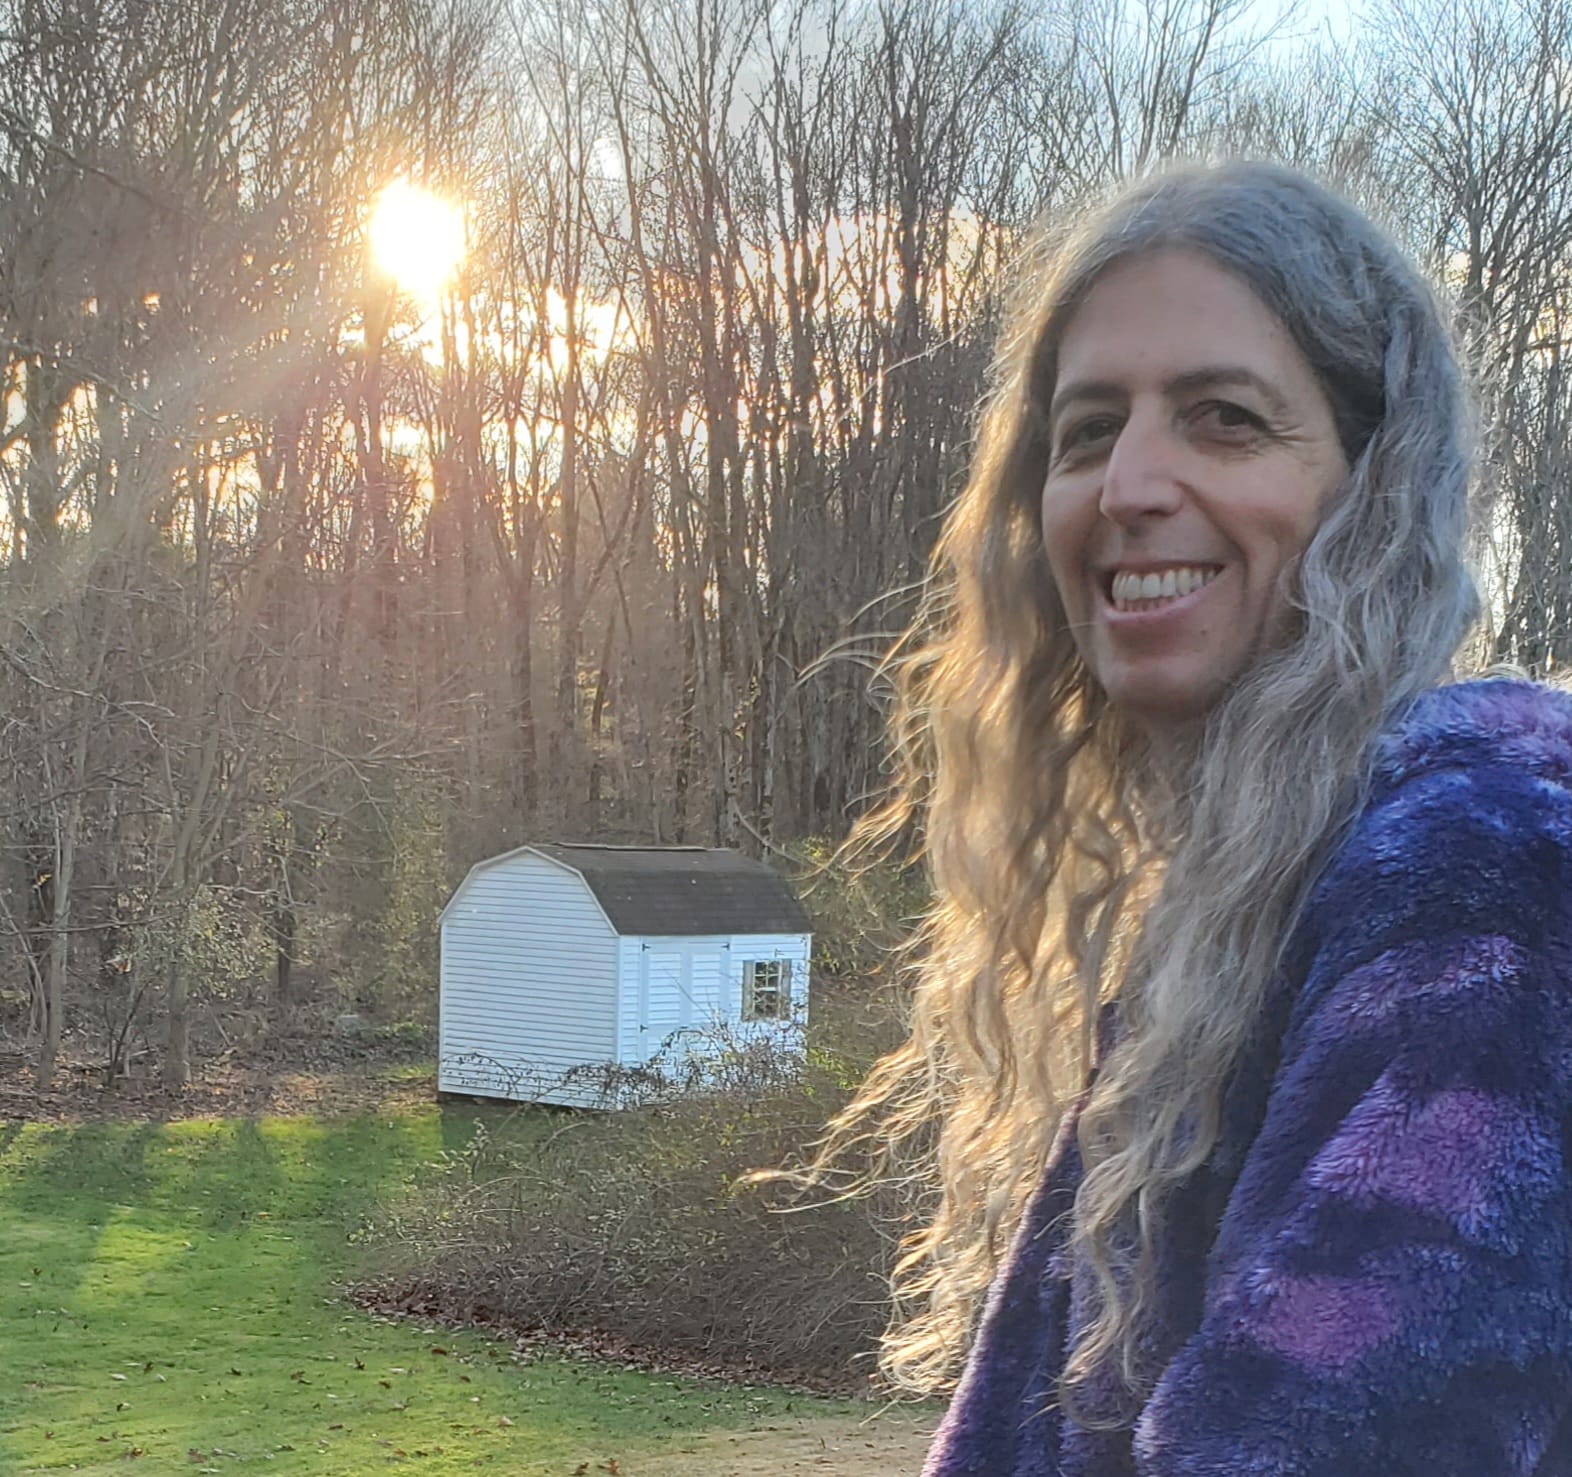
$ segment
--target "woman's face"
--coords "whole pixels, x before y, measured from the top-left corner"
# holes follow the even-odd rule
[[[1170,248],[1121,263],[1100,278],[1070,320],[1061,342],[1050,419],[1050,460],[1041,505],[1047,559],[1083,658],[1116,707],[1158,730],[1203,715],[1235,677],[1273,642],[1286,610],[1277,590],[1279,575],[1305,549],[1347,467],[1327,397],[1285,327],[1242,281],[1197,252]]]

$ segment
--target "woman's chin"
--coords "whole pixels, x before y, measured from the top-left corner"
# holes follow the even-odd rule
[[[1132,721],[1157,736],[1170,729],[1184,730],[1203,720],[1221,694],[1224,684],[1211,678],[1210,674],[1179,672],[1124,674],[1121,679],[1105,684],[1111,706]]]

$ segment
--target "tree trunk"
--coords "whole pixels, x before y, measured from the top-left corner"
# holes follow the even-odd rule
[[[64,991],[69,963],[73,893],[72,889],[78,836],[83,815],[80,794],[72,794],[58,830],[52,893],[51,927],[44,978],[41,1045],[37,1068],[37,1084],[42,1091],[51,1087],[57,1064],[62,1032]]]
[[[166,1087],[185,1087],[190,1081],[189,1020],[189,985],[182,949],[177,946],[166,965],[166,1001],[168,1012],[168,1029],[162,1068],[162,1081]]]

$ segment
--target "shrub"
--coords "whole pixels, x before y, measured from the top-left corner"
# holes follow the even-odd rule
[[[482,1130],[462,1149],[446,1156],[372,1231],[384,1299],[394,1289],[465,1315],[480,1312],[553,1334],[610,1334],[625,1344],[692,1355],[777,1374],[839,1379],[867,1370],[888,1315],[886,1280],[897,1242],[916,1210],[909,1187],[892,1186],[863,1198],[835,1200],[825,1189],[803,1197],[786,1186],[744,1183],[753,1169],[798,1161],[861,1074],[859,1049],[820,1040],[816,1031],[806,1054],[786,1063],[759,1052],[731,1064],[724,1090],[666,1100],[610,1115],[536,1109],[542,1133],[530,1144],[508,1147]]]

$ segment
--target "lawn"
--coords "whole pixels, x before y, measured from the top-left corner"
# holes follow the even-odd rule
[[[351,1233],[378,1199],[424,1162],[467,1138],[471,1117],[436,1107],[373,1116],[0,1127],[0,1472],[224,1472],[264,1468],[271,1473],[353,1474],[403,1467],[434,1474],[492,1470],[528,1477],[614,1472],[632,1456],[675,1449],[699,1433],[805,1409],[850,1409],[770,1392],[715,1387],[565,1361],[514,1362],[507,1345],[369,1317],[340,1299],[336,1289],[358,1266]]]

